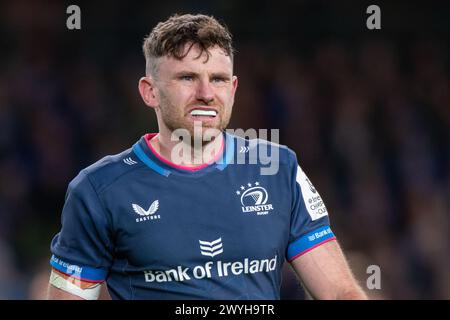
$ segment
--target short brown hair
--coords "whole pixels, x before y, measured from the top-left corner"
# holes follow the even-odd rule
[[[177,59],[183,59],[194,45],[198,45],[201,51],[199,57],[206,51],[209,57],[208,49],[217,45],[233,60],[234,50],[232,46],[232,36],[225,24],[220,23],[213,17],[200,14],[193,15],[189,14],[180,15],[176,14],[165,21],[158,24],[144,40],[143,49],[146,61],[146,73],[156,75],[157,69],[156,59],[163,56],[171,56]],[[184,53],[184,46],[189,43],[190,45],[189,49]]]

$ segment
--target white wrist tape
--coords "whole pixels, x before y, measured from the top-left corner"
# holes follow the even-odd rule
[[[52,269],[49,281],[51,285],[55,286],[57,288],[69,293],[80,297],[86,300],[97,300],[100,294],[101,290],[101,283],[96,283],[89,287],[85,289],[80,288],[80,287],[73,283],[68,279],[66,279],[53,270]],[[81,280],[76,280],[79,281]]]

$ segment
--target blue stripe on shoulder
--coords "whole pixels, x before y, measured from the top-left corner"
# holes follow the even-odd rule
[[[142,149],[140,145],[137,143],[133,145],[133,151],[141,161],[145,164],[150,168],[160,174],[166,177],[170,175],[170,171],[163,168],[149,158]]]
[[[228,164],[232,163],[234,156],[234,148],[235,148],[234,144],[234,140],[233,136],[232,136],[227,133],[225,133],[226,138],[225,143],[225,151],[222,156],[217,162],[216,168],[220,170],[224,170],[227,166]]]

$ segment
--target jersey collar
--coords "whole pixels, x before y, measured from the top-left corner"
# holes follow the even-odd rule
[[[208,165],[204,165],[193,168],[188,168],[176,165],[164,159],[156,153],[150,145],[149,140],[157,133],[152,133],[142,136],[140,140],[133,145],[133,151],[139,159],[151,169],[160,174],[167,177],[171,174],[178,174],[192,176],[202,175],[209,172],[217,170],[223,171],[232,161],[234,154],[234,137],[224,131],[224,147],[221,155],[219,156],[218,160]]]

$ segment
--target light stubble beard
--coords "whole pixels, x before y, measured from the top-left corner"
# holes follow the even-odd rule
[[[200,146],[204,147],[218,137],[220,133],[224,131],[227,127],[231,118],[232,106],[228,112],[222,105],[216,117],[220,117],[220,123],[216,126],[206,126],[200,121],[193,123],[184,119],[184,112],[180,117],[177,112],[175,116],[169,110],[178,110],[170,101],[165,94],[161,92],[160,97],[161,100],[160,107],[161,120],[171,133],[178,132],[181,130],[186,130],[189,134],[178,135],[182,141],[181,137],[190,136],[190,146]],[[210,134],[215,131],[218,134]],[[209,134],[204,134],[206,130]]]

